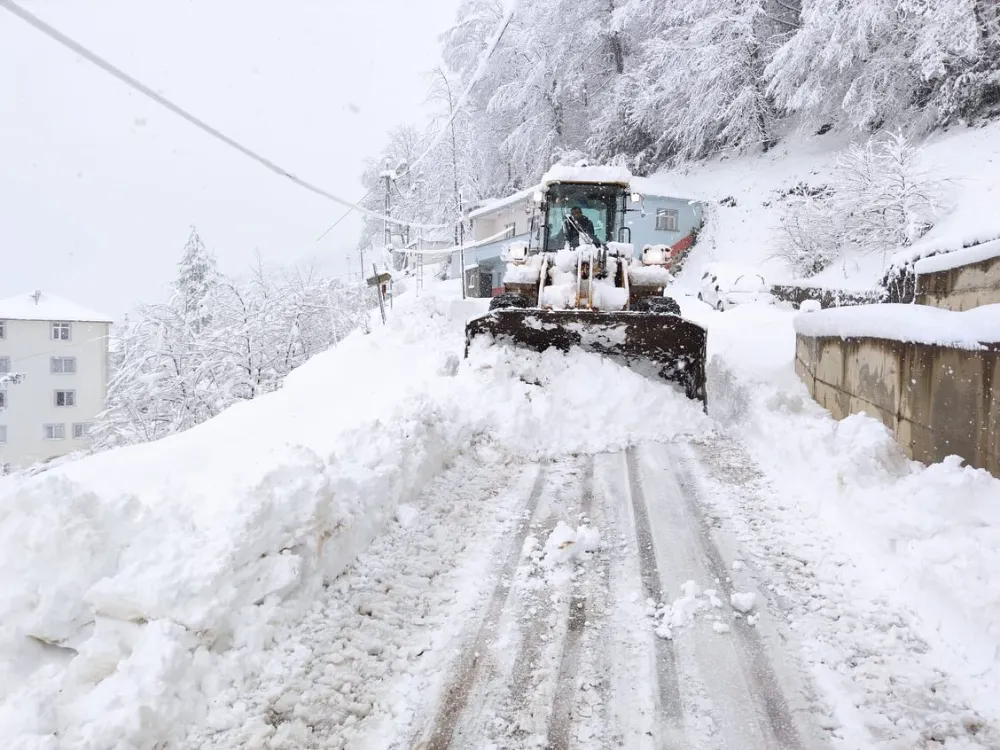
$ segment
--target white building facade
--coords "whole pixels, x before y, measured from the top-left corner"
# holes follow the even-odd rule
[[[0,301],[0,464],[9,469],[20,469],[86,448],[92,420],[105,408],[109,374],[109,332],[112,319],[58,297],[37,292]]]

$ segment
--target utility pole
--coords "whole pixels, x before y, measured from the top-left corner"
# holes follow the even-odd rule
[[[467,286],[464,247],[464,226],[463,203],[459,183],[457,149],[457,140],[455,126],[455,105],[449,80],[439,68],[438,74],[444,87],[447,98],[450,117],[451,153],[452,159],[454,196],[458,213],[455,240],[459,247],[460,263],[460,274],[463,300],[467,298]]]
[[[384,197],[384,216],[387,217],[383,220],[384,226],[384,247],[388,251],[392,243],[392,236],[391,225],[389,219],[391,216],[391,185],[393,175],[387,158],[383,173],[385,194]]]
[[[464,215],[463,202],[461,192],[458,192],[458,209],[459,213],[458,220],[458,231],[462,286],[462,298],[467,299],[466,280],[465,258],[464,247]]]

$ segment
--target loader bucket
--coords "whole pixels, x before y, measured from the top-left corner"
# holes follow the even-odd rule
[[[466,357],[471,341],[478,336],[491,336],[496,342],[507,342],[540,352],[552,346],[564,352],[575,346],[630,363],[651,362],[661,378],[680,384],[688,398],[706,403],[706,377],[705,373],[707,331],[702,327],[674,314],[630,311],[508,309],[495,310],[468,322],[466,329]]]

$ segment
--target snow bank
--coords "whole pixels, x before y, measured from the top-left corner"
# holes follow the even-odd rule
[[[231,408],[214,420],[159,442],[100,454],[29,478],[0,479],[0,746],[63,747],[98,750],[114,747],[153,748],[204,717],[207,696],[218,692],[213,666],[231,647],[268,644],[267,613],[280,602],[297,598],[306,606],[311,591],[340,573],[446,463],[473,444],[488,444],[503,454],[533,459],[619,449],[641,440],[662,440],[711,428],[700,409],[671,388],[584,352],[538,354],[475,342],[468,361],[461,360],[465,340],[454,316],[455,282],[447,282],[417,299],[398,298],[387,328],[375,322],[371,336],[359,332],[289,375],[281,391]],[[60,645],[37,651],[39,641]]]
[[[918,261],[914,266],[914,270],[917,275],[922,275],[951,270],[966,265],[973,264],[1000,257],[1000,239],[945,253]]]
[[[718,314],[688,298],[681,298],[682,310],[709,327],[709,409],[748,445],[774,491],[766,516],[756,512],[753,525],[762,535],[773,534],[780,554],[808,565],[809,579],[838,580],[859,576],[864,588],[844,591],[844,621],[879,622],[885,607],[909,613],[924,645],[928,673],[938,669],[957,680],[971,700],[1000,718],[1000,660],[996,657],[1000,636],[1000,479],[964,465],[956,456],[930,467],[907,459],[881,422],[863,414],[837,421],[814,402],[793,372],[794,342],[793,318],[797,326],[828,311],[799,315],[772,309]]]
[[[794,323],[795,331],[799,334],[812,337],[867,337],[968,349],[979,349],[984,342],[1000,342],[1000,304],[983,306],[962,312],[957,312],[921,305],[880,304],[826,309],[796,316]]]

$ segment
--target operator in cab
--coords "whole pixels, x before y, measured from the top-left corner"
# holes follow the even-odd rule
[[[577,248],[581,242],[581,235],[583,235],[583,242],[590,244],[597,244],[594,225],[588,217],[584,215],[582,210],[578,205],[571,209],[570,215],[564,219],[564,232],[566,240],[571,248]]]

